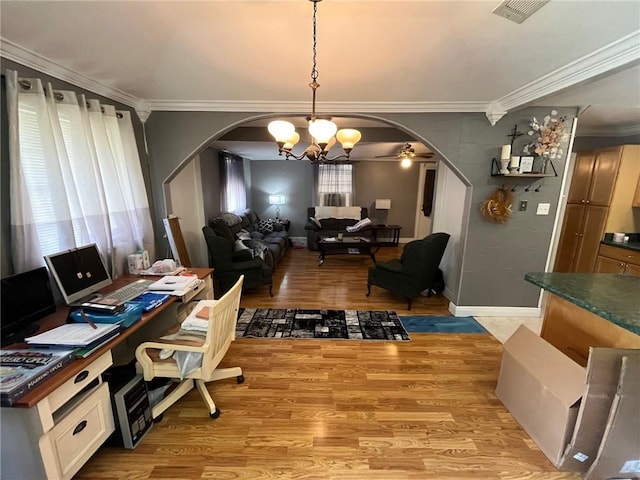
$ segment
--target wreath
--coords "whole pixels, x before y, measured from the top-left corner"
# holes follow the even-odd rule
[[[500,187],[495,191],[481,204],[480,209],[481,214],[486,220],[498,223],[506,223],[512,212],[512,195],[510,191],[504,187]]]

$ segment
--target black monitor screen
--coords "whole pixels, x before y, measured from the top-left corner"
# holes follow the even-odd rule
[[[54,254],[45,256],[45,260],[66,303],[70,304],[80,301],[108,285],[112,282],[95,244],[85,246]]]
[[[32,333],[38,328],[35,322],[56,311],[56,307],[47,270],[44,266],[37,269],[6,277],[1,280],[1,319],[2,345],[22,340],[21,336]]]

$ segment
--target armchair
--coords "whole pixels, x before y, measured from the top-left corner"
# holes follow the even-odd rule
[[[154,341],[143,343],[136,348],[135,355],[138,363],[137,368],[143,375],[146,382],[156,378],[179,379],[180,383],[152,409],[152,418],[157,419],[170,406],[196,386],[207,405],[212,418],[218,418],[220,412],[207,389],[206,383],[235,376],[239,384],[245,380],[240,367],[217,368],[235,337],[235,333],[243,279],[242,275],[234,286],[222,297],[214,302],[203,300],[201,304],[207,302],[211,304],[204,338],[197,336],[173,335]],[[178,363],[172,358],[160,359],[160,352],[164,349],[201,354],[201,361],[198,367],[182,377]],[[195,309],[202,308],[196,305]]]
[[[371,286],[375,285],[403,296],[408,300],[407,310],[411,310],[412,299],[421,292],[432,287],[441,260],[450,236],[449,234],[440,232],[429,235],[423,239],[409,242],[404,248],[400,259],[394,259],[387,262],[379,262],[369,269],[368,276],[367,292],[366,297],[370,296]]]
[[[269,285],[269,294],[273,297],[272,288],[272,269],[266,262],[259,258],[251,258],[251,256],[238,258],[233,251],[233,243],[218,234],[210,227],[204,226],[202,229],[207,246],[209,257],[209,266],[214,268],[214,279],[216,279],[223,293],[231,288],[241,275],[244,275],[243,289],[253,288],[258,286]]]

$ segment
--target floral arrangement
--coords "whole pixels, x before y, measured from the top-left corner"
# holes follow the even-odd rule
[[[569,136],[565,129],[566,116],[558,117],[558,111],[552,110],[550,115],[544,117],[544,123],[540,124],[538,120],[534,117],[530,123],[531,130],[527,133],[530,137],[537,133],[538,137],[535,141],[526,145],[523,149],[523,153],[528,154],[535,154],[540,156],[544,156],[550,159],[558,159],[562,157],[563,153],[561,146],[561,142],[566,141]]]

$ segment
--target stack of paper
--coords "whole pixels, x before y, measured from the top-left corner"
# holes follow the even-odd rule
[[[165,276],[147,287],[149,292],[160,292],[180,296],[184,295],[190,291],[195,289],[203,282],[195,276],[181,275],[175,276]]]
[[[34,336],[25,338],[25,342],[32,346],[65,347],[85,347],[103,342],[118,334],[120,327],[118,324],[95,324],[95,328],[88,324],[84,323],[66,324]]]

